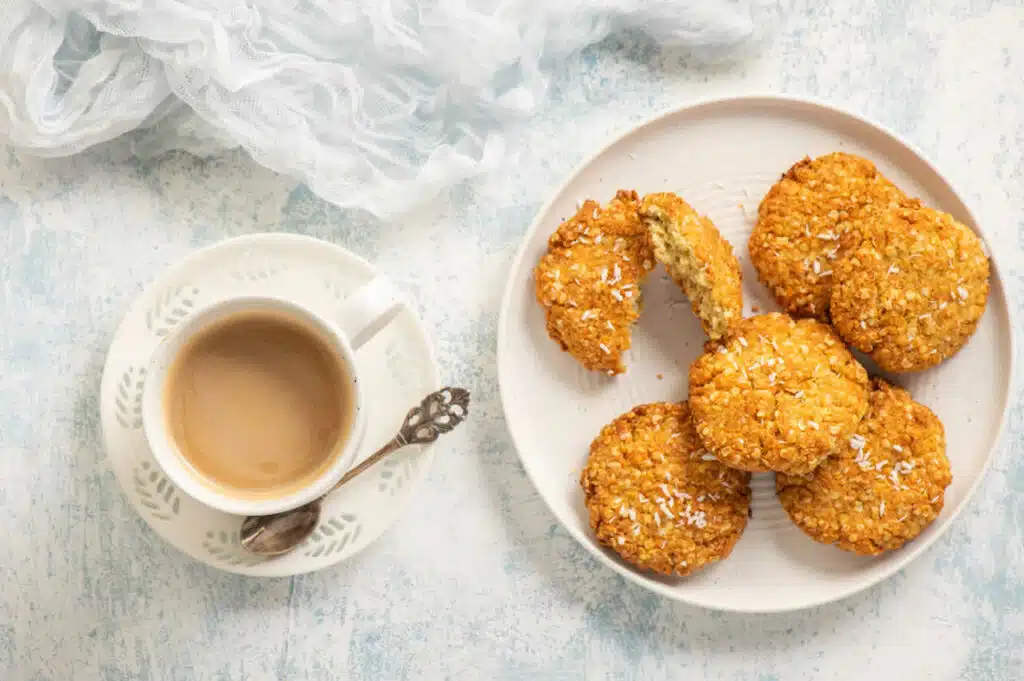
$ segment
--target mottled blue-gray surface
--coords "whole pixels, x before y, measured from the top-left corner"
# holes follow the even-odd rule
[[[304,189],[235,155],[206,162],[179,155],[142,167],[115,146],[66,160],[40,161],[0,150],[0,504],[0,678],[4,681],[243,679],[635,679],[826,680],[875,678],[995,681],[1024,678],[1024,447],[1024,411],[1017,401],[1005,446],[975,498],[948,534],[903,573],[857,597],[812,611],[771,617],[714,614],[659,599],[601,567],[558,526],[523,474],[502,421],[494,369],[497,306],[511,257],[535,210],[572,166],[605,138],[656,110],[698,96],[754,89],[822,96],[883,121],[924,149],[965,193],[996,240],[1017,300],[1024,271],[1024,217],[1024,9],[1019,2],[869,0],[856,3],[796,3],[778,40],[754,62],[698,71],[683,54],[661,53],[639,37],[604,44],[567,67],[552,104],[526,131],[519,158],[495,176],[457,188],[409,220],[386,225],[330,207]],[[128,304],[155,272],[197,247],[229,236],[280,229],[335,240],[372,259],[417,294],[450,381],[469,386],[477,396],[474,418],[443,447],[410,513],[363,555],[333,570],[292,579],[259,581],[224,574],[193,562],[164,544],[132,513],[103,462],[97,422],[97,391],[106,344]]]

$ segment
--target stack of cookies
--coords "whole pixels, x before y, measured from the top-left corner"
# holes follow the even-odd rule
[[[848,347],[864,352],[886,373],[926,370],[955,354],[973,334],[984,310],[989,290],[989,264],[978,236],[954,219],[906,195],[865,159],[841,152],[793,165],[763,198],[748,246],[753,266],[784,311],[743,318],[740,268],[730,246],[711,221],[674,194],[620,191],[606,208],[590,200],[558,228],[536,270],[536,295],[546,314],[549,335],[589,369],[615,375],[626,370],[622,359],[640,311],[640,284],[659,261],[688,298],[710,341],[689,370],[689,401],[640,405],[604,427],[593,442],[582,479],[590,521],[598,540],[635,565],[664,574],[684,575],[728,556],[745,529],[750,509],[750,473],[775,472],[779,500],[793,522],[813,539],[868,556],[898,548],[921,533],[942,509],[944,491],[952,480],[941,421],[905,391],[869,374]]]

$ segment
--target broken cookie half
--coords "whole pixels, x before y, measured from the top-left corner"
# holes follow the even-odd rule
[[[613,375],[626,371],[622,355],[631,346],[631,330],[640,313],[640,285],[654,265],[649,235],[638,214],[639,198],[636,192],[622,190],[605,206],[590,200],[583,202],[575,215],[563,222],[549,239],[547,251],[535,268],[535,295],[545,314],[548,335],[587,369]]]
[[[639,210],[642,219],[648,229],[656,259],[664,265],[670,275],[690,301],[694,313],[700,320],[704,330],[711,340],[719,340],[734,323],[742,319],[742,277],[739,263],[729,243],[720,233],[710,219],[697,213],[685,200],[672,193],[654,193],[644,197]]]

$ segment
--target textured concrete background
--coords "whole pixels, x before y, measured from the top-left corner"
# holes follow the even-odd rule
[[[1011,415],[1009,438],[976,498],[947,535],[902,574],[857,597],[809,612],[771,617],[719,615],[661,600],[598,566],[554,521],[523,474],[501,418],[495,371],[496,310],[512,254],[538,206],[575,163],[608,136],[657,110],[695,97],[753,89],[818,95],[882,121],[924,149],[965,193],[1000,246],[1012,295],[1020,299],[1024,132],[1024,7],[1020,2],[868,0],[861,2],[798,2],[770,52],[747,64],[697,71],[683,55],[660,52],[638,36],[607,42],[568,66],[556,87],[554,103],[529,127],[519,159],[499,174],[450,192],[413,219],[387,226],[345,213],[237,155],[206,162],[179,155],[142,167],[114,147],[73,159],[42,161],[0,151],[0,434],[0,679],[7,681],[90,679],[579,679],[918,679],[990,681],[1024,678],[1024,464],[1021,459],[1024,414],[1018,402]],[[193,562],[162,543],[131,511],[103,463],[96,413],[99,378],[106,346],[129,301],[157,271],[195,248],[229,236],[278,229],[335,240],[374,260],[417,294],[450,380],[475,391],[474,419],[446,442],[411,512],[364,555],[336,569],[295,579],[258,581],[223,574]]]

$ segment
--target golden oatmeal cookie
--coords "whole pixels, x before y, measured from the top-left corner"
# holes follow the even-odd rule
[[[617,374],[626,371],[621,356],[631,346],[631,329],[640,312],[640,284],[653,267],[654,258],[647,231],[638,214],[639,198],[635,192],[621,190],[604,209],[595,201],[585,201],[574,216],[562,223],[548,241],[548,250],[535,269],[535,291],[537,299],[545,311],[548,335],[589,370]]]
[[[974,332],[985,309],[989,290],[990,267],[981,240],[968,228],[945,213],[910,203],[891,212],[885,229],[878,230],[836,264],[836,283],[831,292],[832,321],[836,329],[847,343],[871,356],[883,370],[894,372],[919,371],[936,365],[962,348]]]
[[[690,404],[698,433],[705,447],[726,465],[744,470],[807,473],[815,468],[852,435],[866,411],[870,383],[866,372],[829,327],[811,319],[795,320],[781,312],[742,319],[719,344],[709,343],[707,351],[692,364],[689,375]]]
[[[609,547],[631,564],[663,574],[687,575],[708,564],[727,557],[746,526],[751,498],[749,474],[727,468],[705,452],[694,431],[689,408],[686,403],[658,403],[639,406],[606,425],[591,445],[589,458],[581,478],[591,526],[601,544]]]
[[[904,199],[903,193],[877,170],[872,161],[850,154],[838,152],[812,159],[806,158],[792,166],[769,191],[759,206],[757,222],[748,243],[750,257],[759,277],[786,311],[797,317],[811,317],[828,322],[829,290],[834,280],[834,262],[860,243],[863,233],[889,205]]]
[[[644,196],[639,213],[649,229],[656,259],[664,265],[673,279],[689,299],[694,313],[700,320],[705,333],[713,340],[720,338],[734,322],[742,318],[742,279],[740,267],[729,243],[708,218],[699,214],[683,199],[673,193],[657,193]]]
[[[907,392],[880,380],[876,380],[867,415],[847,444],[808,476],[777,475],[776,481],[778,496],[788,515],[801,530],[817,541],[863,555],[873,555],[898,548],[916,537],[938,516],[944,505],[944,492],[953,479],[945,450],[944,429],[938,417],[926,407],[914,401]]]

